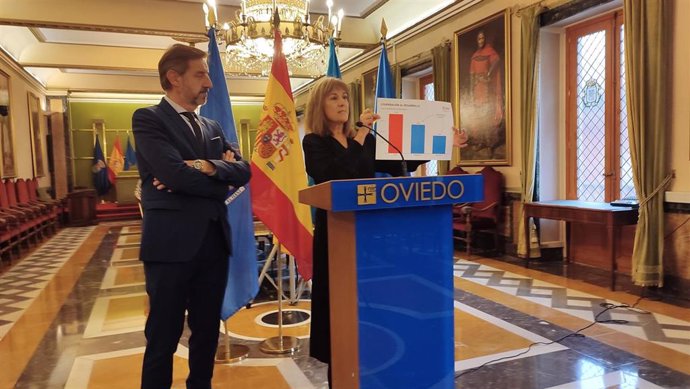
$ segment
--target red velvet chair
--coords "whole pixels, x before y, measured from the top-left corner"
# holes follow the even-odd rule
[[[463,169],[459,164],[458,166],[456,166],[452,169],[451,169],[445,174],[448,175],[467,174],[469,174],[468,172]]]
[[[0,218],[5,220],[9,228],[9,232],[2,234],[4,240],[9,240],[11,248],[17,248],[17,254],[20,254],[19,244],[24,242],[28,248],[28,239],[33,236],[37,222],[33,218],[32,213],[26,210],[11,207],[7,193],[7,189],[4,183],[0,179]]]
[[[19,206],[31,208],[39,212],[39,218],[41,222],[40,227],[40,235],[45,235],[46,232],[54,233],[56,231],[57,213],[53,205],[41,202],[31,200],[30,191],[31,193],[30,187],[27,180],[21,179],[17,179],[15,183],[16,187],[18,202]]]
[[[0,260],[3,264],[6,262],[11,265],[13,257],[13,249],[15,249],[19,243],[19,232],[14,228],[9,219],[0,215]]]
[[[64,219],[67,207],[67,198],[65,197],[61,199],[53,199],[43,200],[39,198],[38,193],[38,182],[36,178],[34,178],[26,180],[29,193],[29,197],[32,203],[48,204],[52,206],[55,213],[56,211],[57,220],[60,224],[64,224]]]
[[[16,212],[23,213],[24,217],[22,224],[22,228],[28,227],[27,234],[22,238],[27,244],[27,247],[29,243],[29,239],[33,239],[33,243],[37,243],[41,233],[42,225],[44,219],[40,208],[19,204],[17,196],[16,185],[14,181],[8,179],[4,181],[5,191],[9,207],[8,209]]]
[[[504,179],[502,174],[491,167],[487,166],[478,173],[483,175],[484,183],[484,199],[482,202],[469,204],[458,204],[454,206],[453,211],[454,215],[453,220],[454,239],[464,242],[468,257],[471,253],[472,243],[474,233],[478,231],[488,231],[493,234],[494,248],[496,251],[500,251],[499,245],[498,230],[500,222],[501,206],[504,189]]]

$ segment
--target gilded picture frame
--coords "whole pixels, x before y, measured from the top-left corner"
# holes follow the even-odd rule
[[[0,170],[2,178],[12,178],[17,176],[16,170],[16,166],[13,119],[12,121],[10,102],[11,92],[9,75],[0,70],[0,147],[2,150],[2,157],[0,160]]]
[[[31,92],[27,92],[28,105],[29,109],[29,125],[31,140],[32,159],[33,167],[34,177],[40,177],[45,176],[43,154],[43,138],[41,122],[41,109],[39,97]]]
[[[511,165],[512,136],[511,132],[510,65],[510,12],[506,9],[454,33],[455,83],[456,104],[455,108],[460,128],[464,129],[468,135],[468,146],[460,151],[460,165],[467,166],[498,165]]]
[[[367,108],[374,110],[375,99],[376,93],[376,83],[377,79],[378,67],[377,67],[361,74],[361,93],[362,111]]]

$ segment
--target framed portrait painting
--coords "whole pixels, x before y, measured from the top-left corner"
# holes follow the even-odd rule
[[[507,9],[455,33],[454,38],[456,66],[456,116],[459,120],[459,126],[468,133],[468,146],[460,151],[460,164],[465,166],[480,165],[511,165],[510,84],[510,15]]]
[[[0,70],[0,147],[2,150],[2,158],[0,161],[0,167],[2,178],[10,178],[16,176],[16,167],[14,151],[14,137],[11,114],[10,103],[10,77]]]
[[[378,67],[366,72],[362,74],[361,86],[362,104],[362,111],[367,108],[370,108],[373,112],[375,102]]]
[[[41,110],[39,97],[28,91],[29,123],[30,133],[31,137],[32,155],[33,168],[34,172],[34,177],[40,177],[45,176],[43,160],[43,143],[41,123]]]

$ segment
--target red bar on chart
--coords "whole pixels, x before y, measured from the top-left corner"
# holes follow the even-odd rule
[[[394,145],[402,152],[403,150],[403,114],[389,114],[389,141]],[[397,153],[397,151],[389,144],[388,149],[388,153]]]

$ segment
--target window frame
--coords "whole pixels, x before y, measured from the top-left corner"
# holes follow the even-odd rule
[[[566,28],[566,150],[566,199],[577,199],[577,104],[578,96],[576,92],[577,86],[577,38],[594,32],[604,30],[606,34],[606,50],[605,71],[606,83],[604,87],[605,99],[605,133],[604,184],[605,188],[604,201],[609,203],[620,196],[620,180],[621,174],[620,151],[620,62],[620,28],[624,21],[622,9],[599,16]]]

